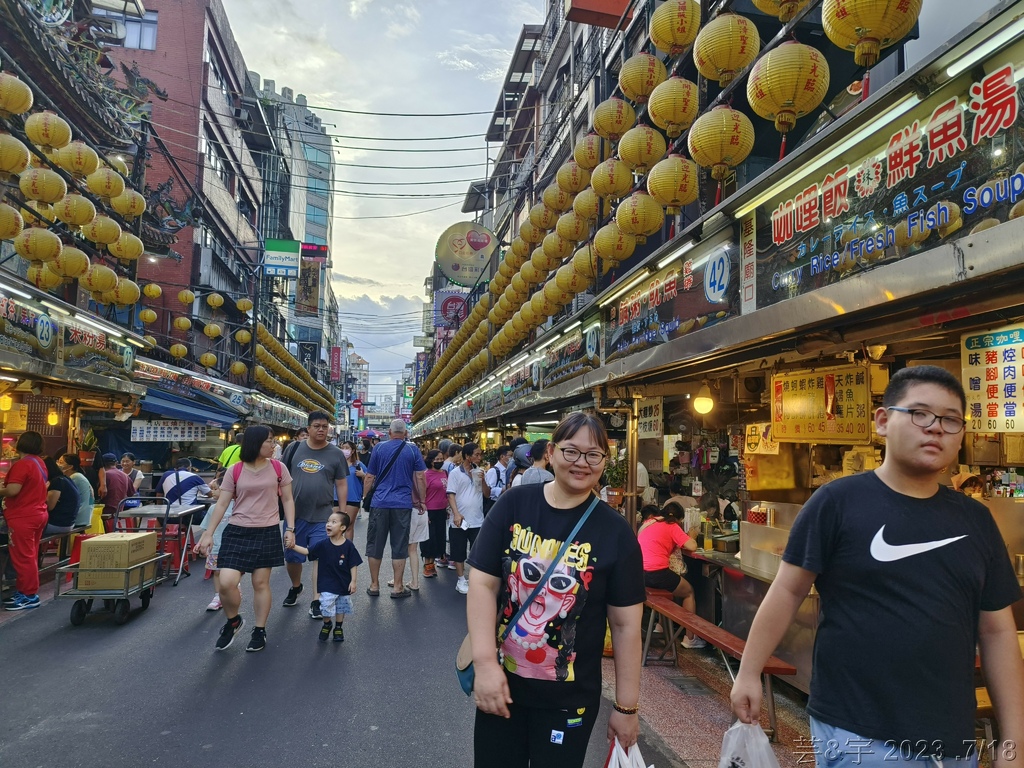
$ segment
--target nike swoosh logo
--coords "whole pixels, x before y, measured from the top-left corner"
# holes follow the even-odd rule
[[[876,560],[882,562],[892,562],[942,547],[967,537],[965,535],[934,541],[900,545],[891,545],[886,542],[883,537],[885,526],[883,525],[875,535],[870,546],[870,554]]]

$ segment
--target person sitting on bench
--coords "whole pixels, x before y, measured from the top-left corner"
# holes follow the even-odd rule
[[[48,521],[42,535],[46,537],[71,532],[75,526],[79,503],[79,494],[76,486],[60,469],[54,459],[46,456],[44,460],[48,476],[48,486],[46,500],[48,512]]]

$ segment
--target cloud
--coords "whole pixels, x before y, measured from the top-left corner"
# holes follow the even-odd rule
[[[334,279],[340,282],[356,285],[378,287],[383,288],[387,287],[385,283],[369,278],[360,277],[352,275],[345,275],[335,274]]]
[[[354,19],[359,17],[365,13],[369,6],[372,4],[373,0],[350,0],[349,5],[349,15]]]

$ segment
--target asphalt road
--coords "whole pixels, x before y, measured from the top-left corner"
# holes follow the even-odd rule
[[[243,651],[252,624],[251,589],[243,583],[243,611],[248,626],[226,652],[213,652],[224,614],[204,612],[213,590],[197,561],[178,587],[162,583],[146,612],[133,597],[131,619],[119,627],[108,613],[91,614],[80,627],[69,624],[70,600],[53,601],[0,627],[0,764],[3,768],[159,766],[214,766],[221,768],[304,766],[417,768],[472,765],[473,704],[459,689],[452,665],[465,630],[464,598],[454,591],[455,571],[443,571],[438,578],[422,580],[419,594],[403,601],[367,597],[368,570],[361,566],[354,614],[346,619],[346,643],[318,643],[319,622],[308,618],[309,584],[296,609],[279,606],[288,586],[283,567],[272,574],[274,604],[268,624],[268,646],[261,654]],[[662,749],[656,736],[645,731],[640,742],[647,761],[661,767],[682,765]],[[605,732],[608,706],[602,706],[602,716],[594,730],[587,766],[603,766],[606,750]]]

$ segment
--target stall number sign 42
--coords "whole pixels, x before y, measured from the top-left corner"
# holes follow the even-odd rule
[[[724,250],[718,249],[710,256],[704,271],[704,288],[706,299],[710,302],[718,303],[723,301],[730,282],[730,261]]]

